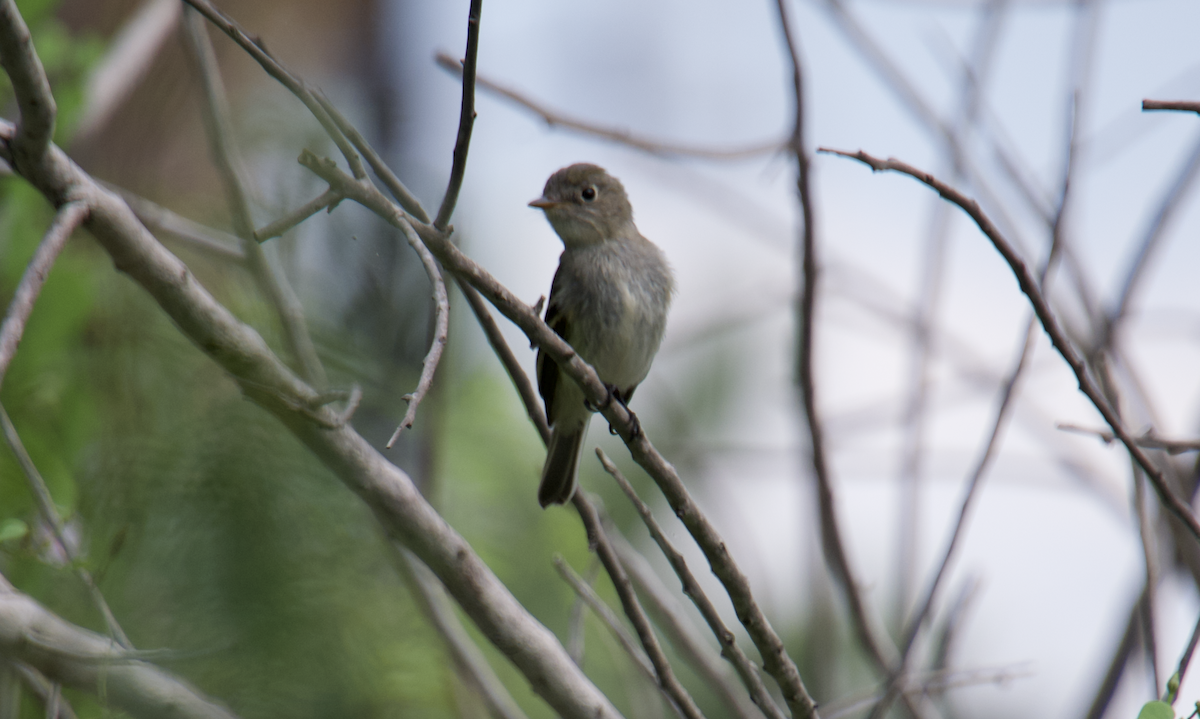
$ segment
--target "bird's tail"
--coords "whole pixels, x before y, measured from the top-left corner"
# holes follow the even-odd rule
[[[574,427],[564,428],[555,428],[552,434],[538,492],[538,502],[544,508],[551,504],[565,504],[571,500],[576,489],[578,465],[587,425],[583,424]]]

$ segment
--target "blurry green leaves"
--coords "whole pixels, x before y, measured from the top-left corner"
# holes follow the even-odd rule
[[[28,526],[23,521],[13,518],[0,520],[0,544],[10,541],[24,538],[28,534],[29,530]]]

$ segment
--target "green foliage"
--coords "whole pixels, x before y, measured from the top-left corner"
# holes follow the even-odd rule
[[[1175,719],[1175,714],[1171,705],[1161,701],[1153,701],[1144,705],[1139,712],[1138,719]]]

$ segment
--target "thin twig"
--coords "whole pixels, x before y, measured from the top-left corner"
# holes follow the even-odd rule
[[[562,556],[556,554],[553,558],[553,563],[560,576],[571,588],[578,599],[588,606],[627,654],[644,677],[657,686],[658,682],[652,665],[637,641],[623,625],[617,613],[603,601],[587,580],[570,567]]]
[[[1111,348],[1119,326],[1128,314],[1132,299],[1146,274],[1150,259],[1160,244],[1166,230],[1181,204],[1200,174],[1200,138],[1198,138],[1186,160],[1182,163],[1174,180],[1162,199],[1150,223],[1143,234],[1135,259],[1131,264],[1122,283],[1120,295],[1112,310],[1108,312],[1096,344],[1097,350]]]
[[[471,0],[468,19],[466,53],[463,63],[462,97],[460,118],[449,181],[440,207],[433,224],[436,229],[445,231],[455,209],[465,173],[468,153],[475,117],[475,89],[481,8],[482,0]]]
[[[222,231],[193,221],[147,199],[134,194],[122,188],[108,185],[109,189],[121,196],[141,221],[149,228],[159,233],[168,235],[186,244],[190,247],[226,260],[230,260],[240,263],[245,262],[246,256],[241,247],[242,241],[238,238]]]
[[[1200,101],[1162,101],[1158,100],[1144,99],[1142,103],[1142,111],[1152,111],[1161,110],[1195,112],[1200,114]]]
[[[423,244],[410,224],[404,223],[401,228],[407,241],[420,258],[433,287],[433,298],[435,307],[434,330],[430,347],[422,364],[422,370],[416,389],[410,394],[405,396],[408,405],[404,417],[385,446],[390,449],[403,431],[412,427],[419,405],[430,389],[448,337],[449,308],[447,291],[444,279],[435,259],[428,248]]]
[[[1172,705],[1177,698],[1178,690],[1184,679],[1189,665],[1200,638],[1200,618],[1194,627],[1187,646],[1181,656],[1175,673],[1170,680],[1163,700]]]
[[[0,326],[0,386],[13,359],[38,296],[55,261],[73,232],[87,216],[90,209],[85,201],[71,201],[61,207],[30,260],[20,280]]]
[[[56,508],[52,497],[46,484],[25,448],[5,408],[0,404],[0,427],[8,444],[25,476],[42,518],[50,529],[52,537],[69,564],[86,587],[92,600],[104,619],[110,635],[116,643],[125,649],[131,649],[132,645],[116,619],[90,573],[78,560],[74,547],[66,536],[65,525]]]
[[[306,380],[317,388],[325,387],[326,376],[307,328],[301,305],[282,273],[270,263],[263,249],[256,240],[253,216],[234,141],[227,99],[216,57],[203,20],[195,10],[188,8],[184,12],[183,26],[187,46],[199,73],[203,91],[205,122],[212,156],[225,188],[234,231],[242,240],[242,247],[251,274],[278,314],[286,341]]]
[[[596,454],[604,468],[613,478],[632,503],[648,530],[682,584],[684,594],[692,600],[721,646],[721,653],[734,667],[754,702],[769,719],[782,719],[782,712],[775,704],[752,663],[737,644],[735,635],[726,627],[717,610],[692,573],[683,556],[670,542],[662,531],[648,506],[642,501],[628,481],[600,448],[596,448]]]
[[[216,26],[247,52],[272,77],[303,102],[341,152],[356,179],[366,178],[366,171],[359,156],[333,120],[317,100],[313,91],[305,82],[288,71],[269,53],[258,38],[251,37],[237,23],[206,0],[183,0]]]
[[[682,715],[690,719],[703,719],[703,715],[690,695],[678,680],[633,589],[632,585],[616,553],[609,542],[598,512],[584,492],[576,491],[572,501],[586,529],[590,547],[604,566],[621,601],[624,612],[634,627],[641,645],[653,667],[657,682]]]
[[[1200,440],[1170,440],[1157,437],[1151,429],[1134,440],[1140,447],[1163,450],[1172,455],[1195,451],[1200,451]],[[1117,439],[1111,431],[1097,428],[1090,428],[1068,423],[1058,423],[1057,429],[1065,431],[1096,436],[1108,445]]]
[[[467,633],[450,605],[443,587],[429,569],[398,543],[391,542],[393,563],[412,590],[413,595],[424,614],[443,639],[454,662],[478,691],[493,719],[528,719],[494,671],[479,648]]]
[[[393,197],[405,210],[422,222],[428,223],[430,218],[420,203],[382,159],[361,134],[328,99],[321,91],[315,91],[315,97],[341,132],[365,158],[375,174],[383,183]]]
[[[78,719],[70,703],[61,693],[61,685],[57,683],[52,683],[40,672],[26,664],[20,663],[11,663],[10,667],[15,671],[25,688],[31,691],[46,707],[45,715],[46,719]],[[0,699],[6,695],[0,686]],[[54,699],[54,712],[50,705]]]
[[[711,148],[644,138],[622,128],[607,127],[572,117],[552,109],[520,92],[500,84],[483,76],[476,76],[477,87],[504,98],[538,116],[550,127],[560,127],[586,135],[610,141],[657,156],[692,157],[713,160],[737,160],[774,153],[786,148],[786,141],[770,141],[737,148]],[[462,63],[445,52],[438,52],[435,57],[437,65],[461,78],[463,71]]]
[[[1022,259],[981,210],[977,203],[931,175],[901,161],[893,159],[883,160],[860,151],[855,153],[822,148],[818,151],[855,159],[869,166],[875,171],[892,170],[908,175],[934,189],[945,199],[961,207],[976,223],[1009,265],[1056,349],[1072,369],[1080,388],[1108,423],[1117,437],[1147,474],[1163,502],[1188,528],[1195,538],[1200,541],[1200,524],[1187,506],[1171,490],[1161,470],[1157,468],[1128,432],[1087,371],[1086,365],[1080,354],[1071,343],[1039,287],[1036,279]]]
[[[43,66],[34,48],[30,34],[13,0],[3,0],[0,4],[0,25],[11,28],[14,34],[13,42],[0,44],[0,63],[11,80],[19,112],[15,135],[12,140],[13,168],[18,172],[29,171],[27,166],[39,163],[50,146],[54,135],[57,107]]]
[[[339,195],[327,189],[322,194],[283,217],[252,233],[253,239],[260,243],[281,236],[294,227],[322,210],[332,211],[342,199]]]
[[[549,445],[550,431],[542,405],[532,383],[521,367],[519,362],[508,345],[484,301],[476,290],[456,275],[455,280],[476,317],[489,343],[498,357],[518,392],[530,420],[539,434],[544,444]]]
[[[1124,631],[1103,678],[1102,678],[1084,719],[1103,719],[1120,682],[1132,653],[1137,644],[1138,629],[1143,605],[1147,597],[1144,587],[1142,592],[1129,612]]]
[[[787,0],[776,0],[779,22],[792,68],[794,113],[790,149],[797,162],[796,186],[801,210],[801,253],[803,286],[797,310],[797,385],[801,396],[809,437],[810,458],[816,482],[823,549],[832,573],[845,595],[856,633],[875,663],[885,669],[890,658],[885,653],[884,644],[867,615],[868,610],[860,592],[839,525],[831,477],[825,455],[826,450],[822,422],[817,405],[813,362],[814,323],[820,269],[816,253],[814,217],[809,174],[809,159],[804,146],[805,125],[803,73],[797,42],[793,36],[788,17]],[[815,714],[815,706],[804,690],[804,698],[809,701],[788,705],[793,714],[802,717]]]

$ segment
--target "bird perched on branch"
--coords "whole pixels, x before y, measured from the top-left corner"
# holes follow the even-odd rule
[[[637,231],[631,206],[621,183],[597,165],[575,164],[556,171],[546,183],[542,196],[528,204],[542,210],[565,246],[547,303],[545,322],[594,368],[608,389],[607,402],[614,400],[626,404],[647,374],[663,338],[674,283],[672,273],[661,250]],[[579,459],[588,422],[595,408],[586,402],[583,390],[540,349],[537,360],[538,384],[552,432],[538,494],[540,506],[568,503],[575,492]],[[641,428],[632,412],[636,435]]]

